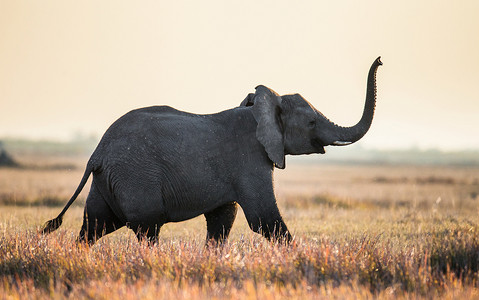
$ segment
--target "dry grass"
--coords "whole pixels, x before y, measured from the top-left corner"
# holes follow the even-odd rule
[[[123,229],[104,238],[90,249],[73,243],[81,223],[82,208],[77,206],[68,211],[62,228],[48,236],[40,236],[35,232],[41,224],[58,213],[61,208],[38,205],[46,197],[56,197],[64,204],[78,183],[83,170],[65,171],[36,171],[0,169],[0,200],[14,196],[17,201],[3,203],[23,203],[23,206],[2,206],[0,213],[0,294],[4,298],[62,298],[66,297],[104,299],[170,298],[182,299],[201,298],[233,299],[322,298],[326,299],[413,298],[478,298],[479,260],[478,169],[464,168],[353,166],[305,166],[290,164],[286,170],[275,173],[279,206],[295,239],[292,245],[286,246],[269,243],[249,230],[243,215],[239,215],[227,244],[221,248],[205,247],[206,225],[203,217],[180,223],[165,225],[161,232],[159,245],[151,248],[137,242],[132,232]]]
[[[20,156],[20,164],[31,167],[23,168],[0,168],[0,205],[31,206],[63,206],[68,200],[78,185],[84,170],[88,157],[66,157],[36,156],[29,155],[27,156]],[[78,204],[82,205],[82,200],[86,199],[87,188],[79,198]],[[66,166],[72,166],[69,168],[58,168],[59,165]]]

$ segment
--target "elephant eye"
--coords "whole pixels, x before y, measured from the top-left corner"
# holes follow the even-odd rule
[[[308,126],[311,128],[314,128],[316,124],[315,120],[310,121],[308,122]]]

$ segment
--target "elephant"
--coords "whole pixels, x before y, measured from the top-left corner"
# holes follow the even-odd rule
[[[278,209],[273,186],[273,168],[285,169],[285,155],[325,154],[325,146],[342,146],[351,144],[362,138],[370,128],[373,118],[376,101],[376,72],[382,63],[379,56],[373,63],[368,73],[366,98],[362,117],[356,125],[349,127],[341,127],[330,121],[299,94],[280,95],[261,84],[237,107],[217,113],[204,115],[188,113],[166,106],[153,106],[130,111],[114,122],[105,133],[88,161],[81,182],[71,198],[57,217],[47,222],[41,230],[44,235],[57,229],[61,225],[64,214],[80,193],[92,173],[93,179],[85,204],[83,222],[77,241],[92,245],[101,237],[125,226],[133,230],[140,242],[157,243],[160,229],[165,223],[184,221],[203,214],[206,218],[207,232],[207,241],[222,243],[227,240],[237,213],[238,205],[243,209],[250,229],[270,240],[288,243],[293,239]]]

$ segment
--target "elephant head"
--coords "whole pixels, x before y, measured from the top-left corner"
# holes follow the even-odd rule
[[[285,165],[285,154],[293,155],[317,153],[325,154],[324,147],[329,145],[342,146],[351,144],[363,137],[370,128],[373,118],[376,100],[376,70],[382,63],[379,56],[371,66],[368,76],[366,99],[362,116],[359,122],[351,127],[341,127],[332,122],[316,109],[299,94],[286,95],[280,96],[272,90],[262,85],[258,86],[254,94],[249,94],[240,106],[252,106],[253,114],[257,122],[256,137],[264,147],[269,157],[274,163],[277,168],[283,169]]]

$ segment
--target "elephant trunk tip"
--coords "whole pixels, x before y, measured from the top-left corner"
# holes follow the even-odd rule
[[[376,60],[376,61],[379,65],[383,65],[383,64],[381,60],[381,56],[379,56]]]

